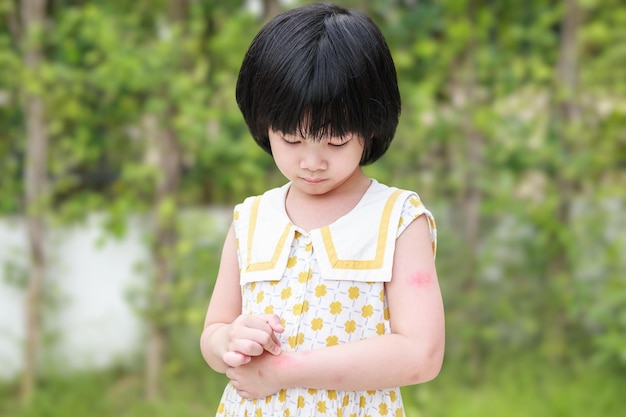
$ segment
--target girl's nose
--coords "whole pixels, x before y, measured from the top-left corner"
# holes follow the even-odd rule
[[[321,149],[316,149],[318,144],[314,144],[314,146],[307,146],[302,155],[300,161],[300,168],[311,171],[325,170],[327,167],[327,162]]]

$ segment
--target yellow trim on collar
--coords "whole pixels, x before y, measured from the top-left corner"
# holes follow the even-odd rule
[[[399,189],[393,192],[386,202],[381,219],[375,258],[370,260],[339,260],[331,235],[329,226],[325,226],[320,230],[329,261],[333,268],[342,269],[362,270],[371,269],[377,269],[382,268],[389,229],[389,221],[395,202],[404,191]]]
[[[280,255],[283,250],[291,228],[289,223],[286,225],[273,254],[272,258],[268,261],[252,263],[251,261],[252,249],[252,243],[256,226],[261,196],[257,196],[253,201],[250,213],[250,218],[248,234],[247,251],[247,256],[248,264],[246,268],[246,272],[252,272],[268,270],[275,268]]]

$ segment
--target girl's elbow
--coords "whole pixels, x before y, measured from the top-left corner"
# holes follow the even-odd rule
[[[435,379],[439,374],[442,368],[444,357],[445,346],[445,342],[443,340],[432,348],[428,357],[428,361],[429,365],[428,367],[427,378],[428,378],[426,382]]]
[[[428,382],[434,380],[439,374],[442,368],[443,360],[442,356],[438,358],[433,358],[426,368],[423,377],[422,383]]]
[[[435,347],[428,350],[429,351],[425,354],[416,355],[414,367],[412,367],[413,371],[410,377],[410,385],[428,382],[436,378],[439,374],[442,368],[443,363],[444,351],[443,347]]]
[[[428,371],[426,373],[427,380],[423,382],[426,382],[435,379],[439,374],[442,368],[443,364],[445,349],[445,333],[442,332],[438,337],[434,339],[432,344],[427,351],[427,355],[426,356],[428,365],[427,367]]]

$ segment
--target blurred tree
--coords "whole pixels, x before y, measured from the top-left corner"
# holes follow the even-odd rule
[[[264,0],[262,1],[263,7],[263,16],[264,20],[268,20],[273,17],[280,13],[281,9],[281,8],[279,0]]]
[[[174,125],[179,113],[177,105],[169,96],[167,84],[160,86],[162,99],[164,103],[164,117],[154,121],[157,128],[147,136],[156,158],[157,180],[153,210],[154,236],[152,251],[155,273],[154,287],[151,291],[155,296],[147,302],[151,305],[155,305],[158,311],[166,312],[171,308],[170,295],[171,288],[174,283],[173,258],[176,241],[176,221],[178,213],[178,197],[182,171],[183,157],[181,143]],[[156,318],[148,322],[148,336],[146,356],[146,379],[145,386],[147,399],[154,399],[159,396],[163,368],[166,360],[167,332],[167,323]],[[169,29],[178,34],[184,43],[187,36],[186,28],[189,23],[189,5],[187,0],[170,0],[168,5]],[[180,59],[178,71],[189,71],[189,56],[184,56]]]
[[[568,248],[571,244],[572,218],[572,209],[574,194],[581,187],[582,173],[555,166],[551,173],[555,193],[559,193],[558,201],[553,208],[553,217],[557,220],[555,226],[546,231],[552,254],[546,271],[549,278],[544,281],[547,293],[545,309],[549,329],[544,334],[546,349],[553,359],[563,359],[568,337],[563,333],[569,329],[565,298],[572,289],[574,269]],[[581,151],[576,149],[575,131],[582,126],[578,94],[579,63],[578,52],[579,45],[578,38],[582,17],[582,11],[578,4],[578,0],[565,0],[563,16],[560,25],[560,37],[557,61],[554,73],[554,89],[552,93],[551,120],[548,134],[565,164],[571,162],[572,153]]]
[[[46,34],[45,14],[46,0],[26,0],[20,3],[21,26],[18,30],[18,42],[21,46],[24,63],[23,109],[25,125],[26,141],[24,173],[25,185],[25,209],[27,236],[29,251],[29,269],[25,313],[26,337],[24,363],[24,370],[22,375],[21,396],[24,402],[29,402],[35,392],[38,370],[39,345],[41,334],[41,307],[43,303],[43,288],[46,271],[45,229],[49,203],[49,194],[47,177],[49,137],[46,124],[46,113],[44,101],[41,95],[44,86],[41,82],[41,74],[42,64],[45,58],[43,51],[43,40]]]

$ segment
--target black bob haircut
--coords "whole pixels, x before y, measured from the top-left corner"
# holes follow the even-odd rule
[[[395,67],[387,44],[381,32],[371,19],[359,12],[330,4],[312,4],[285,12],[270,20],[254,38],[243,60],[236,85],[236,100],[254,139],[265,151],[271,154],[268,133],[269,128],[287,134],[295,134],[320,139],[325,136],[343,137],[350,133],[360,135],[364,141],[364,149],[360,164],[364,165],[372,163],[384,154],[392,141],[398,122],[401,106]]]

